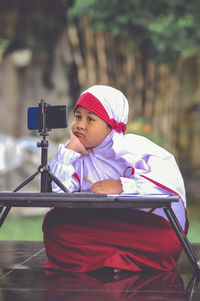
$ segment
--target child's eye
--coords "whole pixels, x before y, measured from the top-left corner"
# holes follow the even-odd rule
[[[80,119],[82,117],[79,115],[75,115],[75,119]]]
[[[88,117],[88,121],[94,121],[94,119],[90,117]]]

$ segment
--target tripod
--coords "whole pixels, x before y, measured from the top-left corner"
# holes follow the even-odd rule
[[[45,114],[46,103],[43,102],[45,101],[41,101],[41,111],[45,113],[43,114],[42,115],[43,120],[42,123],[42,129],[39,129],[40,135],[43,137],[41,141],[37,143],[37,147],[41,147],[41,165],[39,166],[37,171],[21,183],[17,188],[13,190],[13,192],[17,192],[18,191],[34,179],[39,173],[41,174],[40,185],[40,192],[42,193],[51,191],[51,183],[52,181],[56,183],[63,191],[63,192],[67,193],[69,192],[65,186],[62,183],[50,170],[50,168],[48,164],[48,148],[49,144],[47,139],[45,138],[49,135],[48,133],[49,129],[46,126],[46,118]],[[9,212],[11,208],[12,207],[6,207],[2,215],[0,222],[0,229]],[[0,214],[4,208],[5,207],[1,207],[0,210]]]

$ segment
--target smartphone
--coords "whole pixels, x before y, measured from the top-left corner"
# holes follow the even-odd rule
[[[27,121],[28,129],[31,130],[37,130],[35,129],[42,130],[43,128],[43,124],[45,121],[45,128],[48,130],[60,128],[66,128],[68,125],[68,117],[67,106],[65,105],[60,105],[56,106],[46,105],[44,110],[43,111],[41,106],[35,107],[29,107],[27,113]]]

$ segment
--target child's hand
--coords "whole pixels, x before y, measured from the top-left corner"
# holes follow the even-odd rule
[[[87,155],[92,150],[90,149],[86,149],[85,147],[75,135],[71,133],[71,135],[70,139],[68,143],[65,147],[65,148],[70,149],[83,155]]]
[[[97,193],[114,194],[119,194],[123,192],[122,187],[121,181],[109,179],[107,180],[105,180],[99,181],[92,185],[91,190],[93,193]]]

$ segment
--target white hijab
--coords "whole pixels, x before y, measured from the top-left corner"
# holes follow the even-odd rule
[[[129,106],[128,102],[126,98],[122,92],[112,87],[103,85],[95,85],[84,91],[81,95],[82,95],[88,92],[95,96],[103,106],[108,114],[110,118],[115,120],[119,123],[122,122],[126,124],[127,124],[128,118]]]

